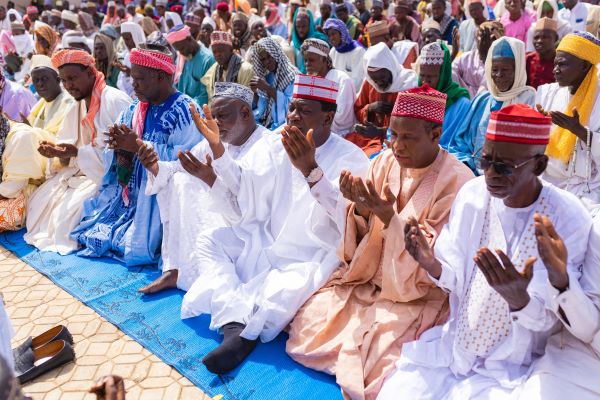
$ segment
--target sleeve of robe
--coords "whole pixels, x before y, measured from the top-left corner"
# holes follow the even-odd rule
[[[355,91],[352,81],[349,77],[343,79],[341,82],[337,103],[337,108],[332,127],[332,131],[338,133],[342,133],[344,134],[353,131],[354,127],[355,119],[354,113]]]
[[[250,83],[253,77],[254,77],[254,73],[253,68],[251,64],[245,61],[242,65],[238,74],[237,83],[243,85],[247,87],[250,87]]]
[[[370,96],[372,89],[371,85],[365,80],[361,86],[360,91],[354,104],[354,110],[356,118],[359,123],[364,124],[368,121],[369,114],[368,107],[370,103]]]

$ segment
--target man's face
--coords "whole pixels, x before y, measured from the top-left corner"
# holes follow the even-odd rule
[[[134,3],[130,3],[127,7],[126,9],[128,14],[132,16],[135,16],[135,5]]]
[[[542,173],[545,168],[546,159],[543,155],[543,149],[539,154],[530,146],[499,142],[495,142],[486,140],[483,148],[481,157],[487,161],[500,162],[506,164],[509,168],[511,175],[507,176],[499,172],[497,167],[493,165],[484,171],[485,179],[488,191],[491,196],[504,200],[517,197],[532,190],[533,186],[531,183],[535,180],[538,175]],[[511,168],[522,163],[526,163],[517,169]]]
[[[294,126],[298,128],[305,136],[311,128],[313,129],[313,133],[318,133],[326,126],[330,126],[333,120],[334,112],[322,112],[321,105],[318,101],[292,98],[291,102],[289,104],[287,116],[287,125]]]
[[[131,70],[132,86],[138,99],[141,101],[149,102],[157,98],[157,94],[160,93],[159,82],[159,74],[157,70],[152,69],[133,64]]]
[[[577,4],[578,0],[563,0],[563,2],[564,6],[568,9],[571,9]]]
[[[51,26],[56,26],[60,25],[61,21],[61,18],[53,15],[53,16],[50,17],[50,21],[49,21]]]
[[[95,76],[90,68],[83,67],[77,64],[66,64],[59,69],[59,75],[64,87],[74,99],[78,101],[86,98],[91,95],[95,82]]]
[[[49,68],[37,68],[31,71],[31,76],[32,82],[38,94],[43,98],[48,101],[52,101],[61,91],[60,84],[60,80],[56,72]]]
[[[316,54],[312,52],[303,52],[305,66],[308,75],[312,75],[319,76],[323,70],[327,66],[326,61],[326,57],[321,56]]]
[[[117,16],[122,19],[124,19],[126,17],[126,13],[125,9],[121,8],[120,8],[118,9],[117,10]]]
[[[385,69],[380,69],[376,71],[369,71],[367,72],[369,76],[380,90],[386,90],[392,83],[392,78],[393,80],[392,74],[389,70]]]
[[[136,47],[136,46],[131,33],[129,32],[123,32],[121,35],[127,47],[130,51]]]
[[[567,87],[576,85],[580,83],[588,72],[590,68],[590,64],[585,61],[580,59],[573,55],[562,51],[557,51],[555,56],[553,72],[557,82],[560,86]]]
[[[441,128],[439,127],[432,130],[432,123],[418,119],[405,117],[392,117],[390,123],[390,146],[396,160],[401,167],[406,168],[425,168],[430,161],[432,156],[438,149],[438,144]]]
[[[38,20],[39,16],[37,12],[35,13],[26,14],[28,15],[31,22],[34,22]]]
[[[160,5],[161,6],[156,6],[156,9],[159,15],[162,17],[165,15],[166,9],[164,6]]]
[[[492,60],[491,75],[494,82],[500,92],[505,92],[511,89],[514,83],[515,73],[515,60],[510,58],[501,58]]]
[[[199,30],[199,25],[191,23],[187,23],[184,25],[186,25],[190,28],[190,32],[191,36],[195,38],[198,36]]]
[[[382,16],[382,11],[383,11],[381,7],[376,6],[371,8],[371,15],[374,20],[379,20]]]
[[[259,51],[258,55],[260,63],[264,66],[264,68],[271,72],[275,72],[277,69],[277,64],[275,60],[268,52],[264,51]]]
[[[506,10],[510,13],[515,12],[521,12],[523,8],[522,1],[520,0],[506,0],[505,5]]]
[[[557,35],[555,31],[549,30],[536,30],[534,33],[533,43],[536,51],[541,54],[551,53],[556,47]]]
[[[327,35],[330,43],[333,47],[339,47],[341,44],[341,35],[337,30],[333,29],[328,29],[326,32]]]
[[[210,36],[213,31],[213,30],[212,26],[208,24],[205,24],[201,26],[200,31],[200,37],[202,40],[203,41],[210,42]]]
[[[251,116],[251,112],[246,104],[240,100],[218,97],[213,100],[210,108],[212,115],[216,122],[219,129],[219,133],[221,140],[225,143],[242,144],[238,142],[242,136],[247,133],[244,124],[250,121]]]
[[[240,38],[243,36],[247,29],[247,24],[243,21],[239,20],[235,20],[232,25],[232,32],[234,37]]]
[[[190,43],[191,38],[187,38],[183,40],[172,44],[175,49],[185,57],[189,57],[193,55],[193,52],[192,47]]]
[[[262,38],[267,37],[267,33],[263,22],[257,22],[255,23],[254,23],[251,30],[251,34],[254,38],[258,40]]]
[[[469,6],[469,13],[474,20],[476,21],[480,21],[485,19],[484,14],[483,15],[484,8],[482,4],[480,3],[471,3]]]
[[[77,26],[76,24],[69,20],[64,20],[63,18],[63,26],[68,30],[75,30]]]
[[[230,60],[233,53],[233,49],[232,46],[224,44],[215,44],[211,46],[211,47],[215,60],[219,65],[224,66],[228,64]]]
[[[87,13],[89,13],[91,15],[95,15],[96,13],[96,8],[92,6],[93,7],[88,7],[87,9]]]
[[[354,4],[357,9],[357,10],[361,12],[365,10],[365,4],[364,0],[356,0]]]
[[[342,8],[336,12],[336,16],[343,22],[346,23],[348,20],[348,12],[347,10]]]
[[[297,17],[295,24],[296,32],[299,38],[302,39],[306,38],[309,32],[309,20],[308,16],[302,15]]]
[[[440,31],[436,29],[427,29],[422,33],[423,39],[423,46],[432,43],[436,42],[437,40],[441,40],[442,37]]]
[[[408,13],[408,11],[406,8],[397,6],[394,9],[394,14],[397,21],[403,21],[406,17]]]
[[[428,84],[432,88],[436,89],[440,78],[441,65],[430,65],[422,64],[419,68],[419,74],[422,82]]]
[[[12,28],[11,31],[13,36],[17,36],[25,34],[25,30],[20,28]]]
[[[436,21],[440,21],[443,17],[445,12],[445,8],[446,8],[445,2],[437,0],[435,0],[432,4],[431,11],[432,9],[432,16]]]
[[[104,44],[100,40],[96,40],[94,44],[94,56],[97,60],[102,61],[103,61],[107,60],[108,56],[106,48]]]
[[[331,5],[327,4],[322,4],[320,7],[320,12],[323,19],[330,17],[331,13]],[[339,15],[338,16],[339,18]]]
[[[111,16],[112,15],[115,13],[116,8],[113,6],[109,7],[108,8],[108,12]]]

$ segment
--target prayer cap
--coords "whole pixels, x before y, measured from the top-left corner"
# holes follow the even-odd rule
[[[36,54],[32,56],[30,70],[32,71],[38,68],[48,68],[58,73],[58,72],[57,68],[53,66],[51,59],[47,55]]]
[[[421,30],[423,32],[430,29],[435,29],[441,32],[441,27],[439,23],[432,18],[428,18],[422,23]]]
[[[229,32],[217,31],[213,31],[210,36],[211,42],[211,46],[220,44],[222,45],[226,45],[233,46],[232,43],[232,36]]]
[[[166,0],[156,0],[156,4],[157,8],[159,6],[166,7],[168,3],[168,1]]]
[[[56,9],[52,9],[51,11],[51,15],[55,17],[59,17],[60,19],[61,15],[61,11]]]
[[[383,7],[384,5],[382,0],[373,0],[372,3],[372,7],[378,7],[383,9]]]
[[[565,36],[560,42],[557,48],[557,51],[562,51],[573,55],[594,65],[600,63],[600,41],[593,35],[587,32],[576,32]]]
[[[320,0],[319,3],[321,5],[327,5],[331,6],[332,2],[332,0]]]
[[[201,22],[201,18],[192,13],[187,13],[189,14],[186,14],[184,21],[187,24],[192,24],[190,25],[200,26]]]
[[[214,20],[211,17],[207,16],[202,20],[202,22],[201,26],[204,25],[209,25],[214,29],[216,29],[216,24]]]
[[[108,1],[107,6],[108,7],[116,7],[116,5],[115,1],[111,0],[112,1]]]
[[[337,83],[321,77],[299,74],[295,76],[293,92],[293,98],[305,99],[331,103],[336,103],[339,86]]]
[[[227,3],[225,2],[220,2],[219,4],[218,2],[216,9],[219,11],[226,12],[224,11],[229,11],[229,7]]]
[[[102,33],[108,36],[114,40],[118,40],[120,36],[115,27],[111,24],[104,24],[99,31],[99,33]]]
[[[391,116],[396,117],[408,117],[432,122],[442,124],[444,119],[447,95],[429,87],[427,84],[423,84],[422,86],[399,92],[398,93]]]
[[[337,4],[335,8],[336,12],[339,11],[344,11],[348,12],[348,6],[344,3],[339,3],[341,4]]]
[[[167,33],[166,38],[169,44],[173,44],[184,40],[191,36],[190,30],[189,26],[185,25],[180,25],[173,28]]]
[[[171,76],[175,73],[176,67],[170,55],[157,51],[153,50],[134,48],[130,54],[130,61],[132,64],[144,67],[163,71]]]
[[[37,14],[39,12],[37,7],[35,6],[28,6],[26,9],[26,14]]]
[[[491,113],[486,135],[486,139],[491,141],[535,145],[547,145],[549,141],[552,122],[551,118],[540,113],[528,105],[522,104],[513,104]]]
[[[10,23],[11,29],[16,29],[25,30],[25,27],[23,23],[18,21],[17,21]]]
[[[505,58],[515,59],[514,53],[510,45],[509,41],[503,38],[499,38],[498,42],[494,48],[492,55],[492,59],[496,59]]]
[[[302,45],[301,50],[304,52],[311,52],[324,57],[329,58],[329,52],[330,48],[327,42],[319,39],[311,38],[305,40]]]
[[[61,13],[61,19],[70,21],[78,25],[79,23],[78,15],[75,13],[71,11],[67,10],[63,10]]]
[[[442,65],[444,61],[444,50],[438,41],[427,45],[422,48],[419,59],[421,65]]]
[[[68,64],[79,64],[87,67],[95,65],[94,57],[85,51],[77,49],[61,49],[55,53],[52,57],[52,65],[58,69],[62,66]]]
[[[45,17],[48,18],[52,16],[52,13],[50,11],[46,10],[44,10],[41,15],[43,16],[41,17]]]
[[[244,102],[252,109],[252,104],[254,96],[254,92],[246,86],[237,83],[231,82],[215,82],[214,93],[213,98],[222,97],[240,100]]]
[[[97,6],[98,5],[94,2],[87,2],[87,8],[96,8]]]
[[[178,4],[171,6],[170,11],[173,12],[183,12],[183,6]]]
[[[371,37],[389,34],[389,27],[387,22],[385,21],[377,21],[370,25],[367,29],[368,35]]]
[[[556,32],[557,32],[558,28],[558,21],[550,18],[545,17],[540,19],[536,22],[535,29],[536,30],[550,30]]]

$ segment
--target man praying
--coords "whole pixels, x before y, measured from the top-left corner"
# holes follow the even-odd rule
[[[404,244],[404,229],[409,218],[414,218],[432,234],[426,239],[432,244],[447,221],[452,203],[461,186],[473,177],[472,172],[439,146],[446,105],[446,95],[425,86],[399,92],[392,114],[390,148],[376,158],[370,166],[366,182],[346,171],[340,176],[340,190],[350,202],[347,213],[345,232],[339,253],[344,258],[327,284],[310,298],[298,312],[291,325],[286,350],[294,360],[311,368],[334,374],[346,398],[359,399],[374,399],[399,355],[404,342],[415,340],[425,329],[444,322],[448,312],[447,295],[429,279],[427,272],[412,259]]]

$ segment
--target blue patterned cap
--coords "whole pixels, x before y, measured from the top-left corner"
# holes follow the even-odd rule
[[[237,83],[229,82],[215,82],[214,94],[213,98],[222,97],[240,100],[246,103],[251,109],[254,96],[254,92],[246,86]]]

